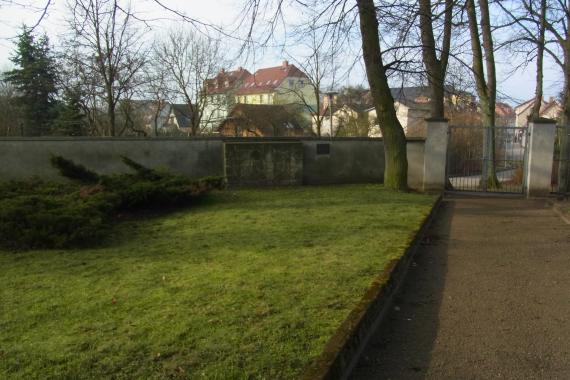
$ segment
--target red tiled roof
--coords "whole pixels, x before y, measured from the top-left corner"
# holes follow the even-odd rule
[[[498,116],[513,116],[515,113],[513,109],[510,105],[501,102],[497,102],[495,107],[495,111]]]
[[[308,78],[307,75],[294,65],[290,64],[286,61],[280,66],[260,69],[255,72],[255,74],[248,77],[236,93],[236,95],[245,95],[265,93],[274,91],[287,77]]]
[[[220,71],[216,77],[211,79],[206,79],[206,88],[208,94],[219,94],[224,93],[231,89],[235,89],[236,86],[239,86],[240,82],[251,76],[251,73],[247,70],[241,67],[236,70],[232,71]]]

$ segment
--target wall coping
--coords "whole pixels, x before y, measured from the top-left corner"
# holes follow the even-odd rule
[[[536,118],[529,120],[531,123],[538,124],[556,124],[556,120],[547,118],[539,117],[540,118]]]
[[[43,141],[47,142],[56,141],[104,141],[108,142],[117,141],[148,141],[152,142],[169,141],[191,141],[237,142],[278,142],[285,141],[289,142],[296,141],[300,142],[307,141],[321,141],[325,142],[346,141],[359,141],[382,142],[384,138],[368,137],[336,137],[332,138],[322,137],[234,137],[205,136],[191,137],[83,137],[47,136],[45,137],[0,137],[0,142],[27,141]],[[422,142],[426,139],[422,137],[407,137],[406,142]]]

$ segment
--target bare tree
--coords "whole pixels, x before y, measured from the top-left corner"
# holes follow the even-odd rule
[[[485,164],[483,170],[482,183],[484,187],[498,188],[500,184],[496,176],[495,153],[495,110],[497,89],[493,39],[490,20],[489,5],[487,0],[478,0],[479,9],[481,20],[479,24],[477,10],[474,0],[466,0],[466,9],[470,34],[472,53],[472,68],[475,79],[476,87],[480,103],[483,124],[486,128],[485,135],[484,153]],[[479,30],[480,24],[482,40],[481,42]],[[483,56],[482,46],[485,53]]]
[[[408,165],[406,147],[406,140],[403,128],[397,118],[394,106],[394,100],[391,93],[386,74],[386,70],[382,58],[382,51],[380,47],[379,24],[375,6],[373,0],[357,0],[357,4],[360,22],[360,27],[362,42],[363,57],[371,93],[385,144],[385,163],[384,186],[396,190],[407,190],[407,171]]]
[[[535,95],[532,112],[532,117],[536,118],[540,117],[540,112],[543,96],[543,75],[545,39],[545,29],[547,5],[546,0],[540,0],[540,14],[539,27],[536,45],[537,50],[536,67],[536,80]]]
[[[97,76],[96,84],[101,87],[97,94],[101,96],[104,102],[107,119],[107,127],[102,131],[104,135],[115,136],[118,131],[116,123],[116,108],[127,91],[131,91],[135,85],[136,74],[140,71],[144,64],[144,46],[141,40],[141,34],[134,26],[135,17],[129,10],[121,7],[117,0],[75,0],[68,4],[70,9],[69,26],[73,36],[67,43],[74,48],[78,55],[76,65],[83,66],[80,70],[85,73],[90,73]]]
[[[155,136],[159,136],[160,131],[167,121],[165,117],[161,119],[161,115],[167,107],[170,93],[167,81],[167,72],[161,67],[155,64],[148,64],[145,73],[145,80],[144,93],[151,96],[152,100],[150,107],[152,111],[152,131]],[[158,62],[158,57],[154,56],[157,49],[153,49],[153,55],[151,58],[151,62]]]
[[[546,28],[547,12],[550,6],[546,0],[523,0],[507,6],[504,2],[497,1],[496,3],[503,11],[507,16],[507,20],[503,21],[503,25],[498,25],[498,28],[507,28],[512,36],[501,44],[508,48],[509,53],[517,55],[521,63],[513,68],[513,71],[520,68],[524,68],[533,61],[536,60],[536,76],[535,95],[530,116],[532,118],[536,118],[540,117],[540,110],[542,105],[543,95],[543,77],[544,57],[545,49],[547,49],[546,32]],[[536,8],[540,9],[537,13]]]
[[[319,16],[308,21],[324,29],[329,37],[337,46],[341,46],[345,43],[351,46],[355,36],[359,36],[361,40],[362,55],[379,124],[381,128],[385,143],[385,162],[384,183],[387,188],[398,190],[407,190],[407,160],[405,135],[402,127],[396,116],[393,99],[388,84],[387,71],[393,68],[400,63],[395,61],[384,63],[383,57],[388,49],[382,50],[380,45],[379,22],[381,8],[377,9],[373,0],[358,0],[354,2],[347,0],[308,1],[282,0],[263,1],[259,0],[244,0],[244,20],[241,25],[249,23],[248,31],[245,39],[250,40],[254,34],[255,25],[261,26],[262,38],[261,45],[267,44],[279,29],[279,27],[287,24],[283,10],[285,6],[300,7],[299,12],[294,12],[290,7],[288,11],[298,15],[310,9]]]
[[[314,24],[310,25],[297,32],[299,37],[299,42],[296,46],[297,54],[289,54],[289,57],[307,76],[309,92],[305,86],[295,86],[288,89],[311,114],[311,119],[315,134],[320,137],[322,135],[324,119],[328,116],[322,113],[323,109],[324,91],[325,81],[332,89],[334,86],[335,75],[338,69],[334,61],[334,57],[337,52],[334,45],[331,46],[330,41],[324,33]],[[299,58],[299,47],[304,47],[305,55]]]
[[[87,134],[93,136],[104,135],[107,125],[104,114],[101,110],[103,106],[103,94],[100,82],[99,75],[93,65],[87,65],[83,60],[83,54],[80,54],[76,48],[69,49],[65,46],[59,54],[59,67],[60,73],[58,86],[63,89],[63,92],[73,94],[77,97],[78,104],[86,118],[87,128]]]
[[[54,2],[53,0],[45,0],[41,1],[35,0],[0,0],[0,10],[8,6],[16,6],[24,8],[33,12],[38,15],[36,20],[34,24],[30,29],[32,32],[46,17],[49,9]],[[0,18],[0,23],[5,21]]]
[[[435,23],[439,17],[437,13],[441,7],[433,7],[431,0],[419,0],[420,28],[421,33],[423,61],[425,66],[429,84],[432,93],[431,102],[431,116],[435,118],[444,118],[444,100],[445,80],[451,47],[452,27],[454,0],[445,0],[443,4],[442,42],[439,48],[436,43],[434,31],[435,27]]]
[[[15,99],[16,96],[15,89],[10,83],[3,80],[3,78],[0,78],[0,136],[10,136],[23,135],[23,119],[20,108],[17,105]]]
[[[188,113],[190,120],[189,135],[195,136],[200,134],[213,116],[213,112],[207,109],[209,99],[204,87],[205,81],[217,74],[221,63],[221,54],[219,42],[206,36],[199,35],[188,29],[171,30],[164,39],[155,42],[154,55],[156,60],[155,64],[160,65],[165,70],[171,93],[185,103],[188,108]]]
[[[510,6],[501,2],[497,3],[508,16],[510,22],[506,25],[517,25],[518,38],[513,38],[510,43],[523,42],[529,43],[536,49],[537,69],[537,82],[534,107],[540,107],[542,95],[542,54],[547,54],[560,69],[563,74],[562,103],[562,113],[559,120],[562,125],[569,125],[570,119],[570,2],[566,0],[541,0],[538,5],[536,0],[521,0],[517,6]],[[570,156],[570,139],[567,133],[559,133],[560,155],[559,184],[561,191],[570,191],[570,180],[567,176],[568,171],[567,167]],[[538,115],[539,108],[534,108],[533,115]],[[528,49],[521,52],[528,54]]]

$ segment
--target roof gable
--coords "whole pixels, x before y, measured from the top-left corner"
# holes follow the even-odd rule
[[[175,117],[179,128],[190,128],[191,124],[192,113],[189,106],[186,104],[171,104],[171,109],[170,113]]]
[[[274,67],[264,68],[258,70],[252,75],[246,78],[236,94],[241,95],[257,94],[275,91],[283,82],[287,78],[293,77],[302,78],[308,78],[307,75],[294,65],[290,64],[285,60],[282,65]]]
[[[540,110],[540,115],[552,110],[557,108],[555,107],[560,107],[560,104],[556,100],[551,98],[547,103],[543,98]],[[531,99],[515,107],[515,112],[518,117],[520,115],[534,106],[534,99]]]
[[[252,75],[248,70],[240,67],[236,70],[230,71],[226,71],[223,69],[218,73],[216,77],[209,79],[205,81],[206,90],[208,94],[220,94],[234,89],[241,84],[241,82]]]
[[[515,112],[517,115],[522,113],[532,106],[533,102],[534,104],[534,99],[532,99],[522,103],[515,107]]]

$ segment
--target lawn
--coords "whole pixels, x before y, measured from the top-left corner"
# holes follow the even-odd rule
[[[168,215],[129,219],[117,224],[111,237],[103,246],[91,249],[12,252],[0,250],[0,378],[44,379],[55,378],[147,378],[278,379],[295,378],[312,359],[319,355],[328,340],[389,261],[401,256],[434,202],[433,196],[388,192],[378,185],[347,186],[229,191],[212,194],[193,207]]]

